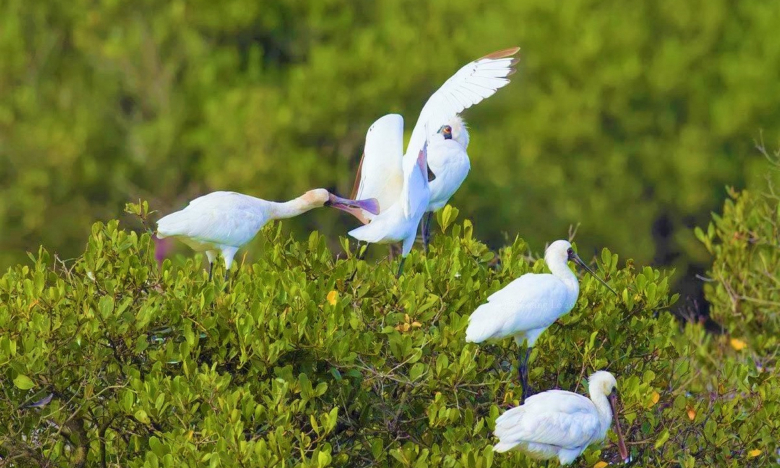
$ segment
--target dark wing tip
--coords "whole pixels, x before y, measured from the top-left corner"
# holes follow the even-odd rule
[[[360,186],[360,182],[362,173],[362,166],[365,155],[365,151],[361,156],[361,157],[356,173],[355,181],[354,181],[352,190],[350,195],[350,199],[355,199]]]
[[[514,55],[520,51],[520,47],[514,47],[512,48],[505,49],[493,52],[481,58],[480,60],[485,59],[498,59],[510,57]]]

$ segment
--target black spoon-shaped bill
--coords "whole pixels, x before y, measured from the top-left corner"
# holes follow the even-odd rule
[[[578,264],[605,286],[608,289],[617,296],[619,296],[617,292],[612,288],[601,278],[571,249],[569,249],[568,254],[568,259],[573,261]]]

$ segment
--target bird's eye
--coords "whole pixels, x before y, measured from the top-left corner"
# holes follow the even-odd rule
[[[567,254],[570,255],[572,255],[574,252],[572,248],[568,248],[567,250]]]

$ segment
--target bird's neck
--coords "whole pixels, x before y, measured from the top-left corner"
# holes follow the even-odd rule
[[[548,267],[554,276],[558,278],[566,285],[567,289],[577,297],[579,290],[579,283],[575,274],[571,270],[566,262],[561,263],[556,263],[548,264]]]
[[[599,391],[590,390],[590,397],[596,408],[599,416],[600,429],[602,434],[601,438],[604,437],[612,422],[612,408],[606,395]]]
[[[269,219],[284,219],[294,217],[313,209],[315,207],[311,202],[304,199],[304,197],[299,197],[286,202],[269,202]]]

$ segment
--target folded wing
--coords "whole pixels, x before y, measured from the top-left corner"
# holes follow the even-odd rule
[[[550,390],[529,397],[523,405],[507,411],[496,420],[494,433],[499,439],[502,447],[514,446],[520,443],[532,443],[547,444],[565,448],[575,448],[588,444],[599,434],[600,424],[596,408],[588,398],[575,393],[559,390]]]
[[[497,339],[513,336],[517,333],[547,327],[558,318],[558,310],[551,307],[552,304],[562,304],[567,296],[566,286],[552,274],[526,274],[514,280],[506,286],[488,297],[488,302],[478,307],[469,318],[469,325],[466,332],[466,342],[482,342],[489,339]]]
[[[266,202],[256,198],[233,192],[214,192],[191,201],[188,206],[184,209],[161,218],[157,223],[158,238],[180,236],[190,238],[198,242],[219,245],[240,246],[252,239],[257,232],[269,219],[257,207]]]

